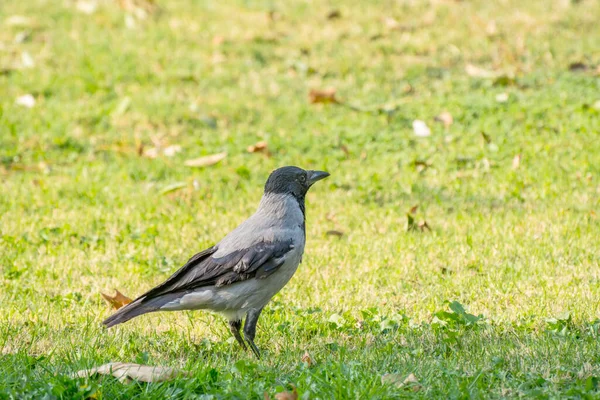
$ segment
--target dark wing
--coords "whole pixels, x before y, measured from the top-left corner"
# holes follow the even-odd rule
[[[214,285],[218,287],[253,278],[262,279],[276,271],[285,261],[285,254],[294,248],[291,240],[276,242],[260,242],[248,248],[233,251],[225,256],[215,258],[214,255],[218,249],[217,245],[193,256],[190,260],[163,283],[139,297],[143,301],[169,293],[178,292]]]

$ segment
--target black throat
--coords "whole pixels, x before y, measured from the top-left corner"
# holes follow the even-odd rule
[[[303,221],[301,225],[303,232],[305,232],[306,219],[305,208],[305,195],[299,195],[301,196],[296,195],[292,195],[297,202],[303,216]]]

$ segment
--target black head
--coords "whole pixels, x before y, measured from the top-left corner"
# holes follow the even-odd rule
[[[303,169],[293,166],[287,166],[274,170],[269,177],[265,185],[265,193],[272,193],[291,194],[297,198],[304,198],[305,194],[314,183],[329,176],[329,173],[322,171],[303,170]]]

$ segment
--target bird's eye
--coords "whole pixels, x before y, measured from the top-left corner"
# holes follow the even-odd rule
[[[306,175],[302,174],[301,176],[300,174],[299,180],[301,183],[305,183],[307,178],[306,179]]]

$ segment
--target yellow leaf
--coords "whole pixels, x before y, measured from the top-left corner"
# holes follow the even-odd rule
[[[108,295],[104,293],[101,293],[102,297],[115,309],[119,309],[124,306],[132,302],[132,299],[124,295],[116,289],[115,290],[116,294],[113,296]]]
[[[337,104],[340,103],[336,97],[336,89],[332,88],[328,88],[323,90],[313,89],[309,92],[309,101],[311,104],[322,103],[333,103]]]
[[[227,152],[218,153],[213,155],[206,156],[194,159],[186,160],[184,163],[185,166],[192,167],[205,167],[210,166],[216,164],[222,160],[227,156]]]
[[[72,375],[75,377],[90,377],[94,375],[112,375],[118,379],[123,383],[127,383],[131,380],[146,382],[160,382],[170,380],[180,376],[187,376],[187,373],[171,368],[167,367],[140,365],[141,364],[115,362],[106,364],[95,368],[85,370],[81,370]]]

